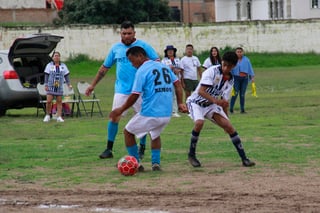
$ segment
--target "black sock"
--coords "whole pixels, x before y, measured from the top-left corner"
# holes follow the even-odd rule
[[[189,154],[191,156],[195,156],[196,150],[196,146],[198,141],[199,135],[201,133],[197,132],[196,133],[193,129],[192,133],[190,145]]]
[[[108,141],[107,145],[107,149],[112,151],[114,142],[112,141]]]
[[[232,134],[230,134],[230,136],[231,140],[235,147],[238,153],[242,160],[246,160],[247,158],[244,150],[242,145],[240,137],[239,137],[237,132],[236,132]]]

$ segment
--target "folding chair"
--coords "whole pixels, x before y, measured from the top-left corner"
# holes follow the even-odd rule
[[[64,90],[62,103],[70,103],[72,104],[71,111],[71,116],[73,116],[75,106],[73,105],[76,105],[77,111],[77,116],[81,115],[80,114],[79,104],[79,100],[77,100],[75,93],[73,88],[70,89],[65,83],[63,91]],[[37,109],[37,117],[39,114],[39,109],[41,107],[46,114],[46,106],[47,102],[46,97],[47,93],[45,89],[45,85],[43,84],[38,83],[37,86],[37,88],[39,96],[39,107],[38,106]]]
[[[41,107],[46,114],[46,102],[47,104],[46,98],[46,94],[45,85],[40,83],[37,84],[38,98],[38,104],[39,104],[37,108],[37,118],[39,114],[39,107],[40,109]]]
[[[67,84],[64,83],[63,94],[63,98],[62,103],[70,103],[72,105],[71,110],[71,116],[73,116],[74,112],[75,104],[77,109],[76,116],[81,116],[80,112],[79,101],[76,97],[76,95],[73,88],[69,88]]]
[[[88,112],[86,107],[86,103],[91,103],[91,112],[90,110],[91,117],[92,117],[94,109],[95,104],[97,105],[98,109],[99,112],[102,117],[103,115],[100,106],[100,99],[98,99],[93,90],[90,96],[86,96],[85,93],[85,92],[89,85],[89,83],[81,81],[82,82],[78,82],[77,85],[78,95],[79,93],[78,99],[82,106],[87,116],[88,116]]]

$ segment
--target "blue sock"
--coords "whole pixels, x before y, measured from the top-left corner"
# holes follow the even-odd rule
[[[145,145],[146,143],[146,139],[147,135],[143,136],[140,140],[140,145]]]
[[[132,145],[134,146],[128,146],[126,147],[129,155],[132,156],[133,156],[138,160],[136,161],[140,162],[139,157],[138,148],[137,144]]]
[[[108,124],[107,129],[108,127],[108,141],[113,142],[115,141],[115,138],[117,134],[118,130],[118,123],[115,123],[111,121],[109,121]]]
[[[151,150],[152,158],[152,164],[156,163],[160,165],[160,158],[161,150],[159,149],[153,149]]]

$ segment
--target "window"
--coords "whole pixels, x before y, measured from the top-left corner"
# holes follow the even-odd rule
[[[283,19],[284,17],[284,1],[282,0],[269,0],[269,18],[272,19]]]
[[[251,10],[251,1],[248,1],[247,4],[247,19],[250,20],[252,19]]]
[[[284,17],[284,4],[283,0],[280,0],[279,3],[280,10],[279,13],[279,18],[283,19]]]
[[[319,8],[319,2],[320,0],[312,0],[312,4],[311,7],[314,8]]]
[[[240,13],[241,9],[241,4],[240,0],[237,0],[236,6],[237,8],[237,20],[241,20],[241,11]]]
[[[275,1],[274,4],[274,13],[275,17],[274,18],[278,19],[279,17],[278,3],[278,1]]]
[[[252,0],[237,0],[236,2],[236,6],[237,20],[243,20],[241,19],[250,20],[252,19]]]
[[[271,1],[269,1],[269,15],[270,13],[269,17],[270,15],[270,19],[274,19],[274,15],[273,6],[273,2]]]

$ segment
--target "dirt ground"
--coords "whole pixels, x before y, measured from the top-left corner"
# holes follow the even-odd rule
[[[109,184],[80,186],[70,189],[47,189],[34,183],[30,184],[6,183],[1,182],[0,199],[0,213],[17,212],[31,213],[56,212],[60,213],[71,212],[120,212],[125,213],[129,212],[156,213],[180,213],[199,212],[203,213],[216,212],[305,212],[320,212],[320,180],[319,173],[314,171],[308,171],[301,174],[282,174],[278,171],[264,171],[251,173],[246,167],[220,174],[197,171],[185,174],[178,174],[173,177],[158,177],[145,181],[133,180],[129,178],[127,182],[116,185]],[[11,189],[3,189],[3,185],[11,185]]]

